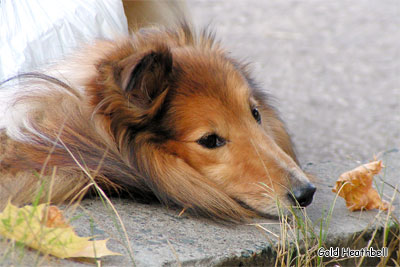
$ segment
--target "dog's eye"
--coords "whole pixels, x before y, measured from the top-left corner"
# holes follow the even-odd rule
[[[261,116],[257,108],[253,108],[252,110],[252,114],[255,119],[257,122],[257,123],[261,124]]]
[[[226,144],[226,140],[223,138],[215,134],[210,134],[200,138],[197,142],[197,143],[206,148],[211,149],[217,148],[222,146]]]

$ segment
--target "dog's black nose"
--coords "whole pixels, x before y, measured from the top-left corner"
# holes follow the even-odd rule
[[[305,207],[309,205],[312,201],[313,200],[313,196],[316,190],[316,188],[313,184],[309,183],[306,184],[306,185],[299,187],[293,189],[293,192],[289,193],[289,197],[296,203],[298,203],[301,207]]]

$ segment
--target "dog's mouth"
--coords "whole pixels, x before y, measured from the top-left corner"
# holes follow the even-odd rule
[[[244,201],[234,197],[234,199],[239,205],[248,210],[252,212],[258,216],[263,218],[276,220],[280,218],[279,214],[284,214],[286,210],[290,209],[289,206],[294,209],[299,208],[304,208],[312,203],[314,195],[316,190],[315,186],[308,182],[304,187],[298,188],[287,194],[287,198],[286,205],[288,207],[282,206],[282,212],[279,212],[280,207],[276,206],[273,213],[269,212],[265,212],[259,209],[255,208],[248,204]]]
[[[247,204],[243,201],[239,199],[235,198],[234,199],[239,205],[248,210],[249,210],[258,216],[266,219],[277,220],[279,219],[279,215],[277,214],[272,214],[263,212],[254,208]]]

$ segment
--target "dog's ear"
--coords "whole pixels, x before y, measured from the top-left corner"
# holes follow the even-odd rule
[[[154,100],[168,87],[172,70],[173,61],[171,51],[166,47],[159,47],[138,57],[130,59],[128,66],[122,71],[122,86],[125,93],[130,101],[137,106],[144,107],[142,108],[149,107]]]

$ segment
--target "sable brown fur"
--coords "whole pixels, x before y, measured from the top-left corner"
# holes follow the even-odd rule
[[[268,102],[269,97],[254,85],[246,66],[230,58],[210,34],[205,31],[197,36],[186,24],[172,30],[150,28],[141,30],[130,37],[115,41],[100,41],[84,49],[74,57],[44,74],[32,73],[19,76],[18,88],[23,88],[12,99],[9,109],[17,115],[10,116],[1,132],[0,181],[0,201],[4,202],[9,199],[19,204],[30,202],[37,192],[38,176],[49,184],[55,166],[57,170],[51,197],[52,202],[58,203],[72,198],[90,182],[76,161],[93,175],[99,185],[110,190],[125,190],[135,194],[154,194],[163,204],[173,203],[203,215],[225,220],[240,221],[274,209],[276,197],[285,202],[292,185],[301,184],[308,181],[299,168],[290,139],[282,122]],[[228,142],[224,148],[206,150],[196,142],[199,138],[213,130],[224,132]],[[260,127],[251,116],[251,106],[257,106],[262,119]],[[267,184],[268,188],[258,189],[260,182]],[[7,82],[1,86],[7,89]]]

